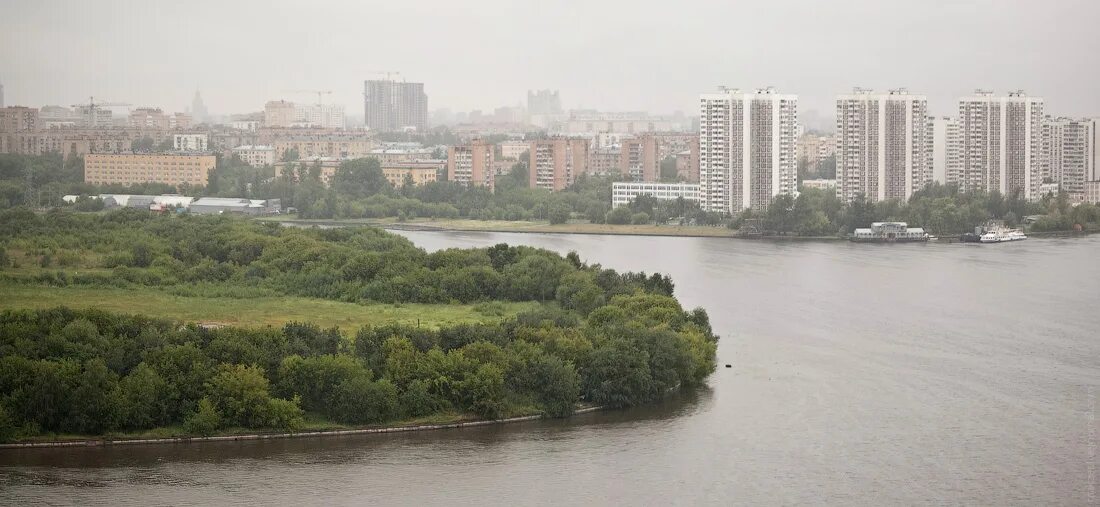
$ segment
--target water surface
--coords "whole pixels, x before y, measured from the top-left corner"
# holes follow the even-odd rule
[[[1080,505],[1097,503],[1097,388],[1100,384],[1100,238],[1038,239],[1007,245],[859,245],[842,242],[770,242],[726,239],[401,231],[427,250],[511,243],[578,252],[586,261],[624,270],[670,273],[685,307],[706,307],[721,338],[718,369],[704,390],[651,407],[586,415],[567,420],[409,434],[278,441],[83,449],[0,451],[0,503],[30,502],[127,505],[216,503],[227,504],[427,505],[480,503],[501,505],[592,504],[658,505],[839,503],[869,505],[897,504]]]

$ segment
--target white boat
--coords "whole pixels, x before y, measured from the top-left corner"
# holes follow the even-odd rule
[[[1026,235],[1018,229],[1012,229],[1001,227],[995,227],[982,234],[978,240],[982,243],[995,243],[1016,241],[1028,239]]]

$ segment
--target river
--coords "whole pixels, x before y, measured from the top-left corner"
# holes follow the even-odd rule
[[[640,409],[587,414],[573,419],[424,433],[254,442],[0,451],[0,503],[112,504],[251,504],[400,505],[479,504],[509,505],[886,504],[1080,505],[1097,504],[1097,391],[1100,387],[1100,237],[1031,240],[1003,245],[926,244],[858,245],[841,242],[782,242],[697,238],[400,231],[425,249],[483,246],[504,242],[578,252],[583,259],[617,269],[670,273],[685,307],[706,307],[720,336],[719,367],[703,390]]]

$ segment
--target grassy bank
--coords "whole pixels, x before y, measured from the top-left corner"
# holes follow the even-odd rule
[[[722,227],[661,225],[623,225],[597,224],[579,221],[553,225],[546,221],[517,221],[419,218],[400,222],[396,218],[368,219],[311,220],[285,216],[260,218],[263,220],[323,225],[365,225],[413,230],[432,230],[537,233],[625,235],[662,236],[715,237],[734,237],[737,231]]]
[[[289,296],[251,298],[195,297],[178,296],[157,288],[59,287],[0,282],[0,310],[17,309],[40,309],[64,306],[76,309],[91,308],[114,312],[145,315],[183,321],[251,327],[280,326],[288,322],[311,322],[323,327],[339,326],[344,329],[356,329],[362,326],[395,323],[436,327],[462,323],[493,322],[535,307],[537,302],[495,302],[466,305],[398,304],[359,304]]]

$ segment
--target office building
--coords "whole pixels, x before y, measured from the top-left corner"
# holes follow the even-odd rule
[[[140,183],[161,183],[175,185],[187,184],[194,186],[206,186],[208,179],[208,173],[215,168],[216,160],[215,155],[183,154],[111,154],[93,153],[85,156],[84,164],[85,168],[84,182],[94,184],[119,184],[128,185]]]
[[[476,139],[469,144],[452,146],[448,149],[447,170],[448,180],[454,182],[469,186],[493,186],[494,146],[480,139]]]
[[[798,122],[797,109],[797,96],[782,94],[771,88],[745,92],[734,89],[720,88],[719,92],[700,95],[699,158],[700,206],[706,211],[732,213],[746,209],[765,210],[775,195],[797,193],[797,161],[796,134]]]
[[[421,131],[427,128],[428,110],[428,102],[423,83],[414,83],[389,80],[366,80],[364,84],[364,117],[366,127],[371,130],[387,132],[411,129]]]
[[[541,188],[553,191],[558,191],[570,186],[578,175],[587,173],[590,140],[581,138],[552,138],[529,141],[529,187],[534,188]]]
[[[911,94],[905,89],[891,90],[887,93],[876,93],[870,90],[857,88],[850,94],[838,96],[836,103],[837,125],[836,163],[837,197],[844,202],[851,202],[858,198],[876,201],[896,199],[907,200],[914,192],[933,182],[932,125],[925,96]]]
[[[958,163],[948,168],[947,181],[958,185],[962,192],[997,191],[1006,196],[1018,193],[1027,200],[1038,199],[1042,178],[1044,158],[1042,144],[1043,99],[1031,97],[1020,91],[998,96],[991,91],[977,90],[974,95],[959,99],[957,139],[948,143],[957,143],[960,150]]]

